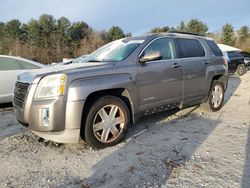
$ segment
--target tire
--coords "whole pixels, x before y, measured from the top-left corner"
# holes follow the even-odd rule
[[[223,84],[221,82],[214,80],[216,81],[213,81],[208,98],[205,104],[205,109],[209,110],[207,111],[215,112],[221,109],[223,105],[224,99],[224,97],[225,93]]]
[[[112,96],[105,96],[97,100],[90,109],[86,119],[84,137],[85,135],[85,140],[87,144],[94,148],[101,149],[107,147],[113,146],[121,142],[123,139],[130,121],[130,114],[127,106],[120,98]]]
[[[244,64],[240,64],[237,66],[236,75],[241,76],[245,73],[245,65]]]

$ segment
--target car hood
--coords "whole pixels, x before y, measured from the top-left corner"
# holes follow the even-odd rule
[[[48,75],[55,74],[63,73],[67,74],[68,72],[77,71],[86,71],[94,69],[98,69],[109,66],[112,66],[113,63],[106,63],[108,62],[103,63],[99,62],[97,63],[93,62],[95,63],[87,62],[89,63],[83,63],[71,64],[59,66],[51,66],[40,69],[38,69],[23,73],[19,75],[18,76],[17,80],[21,82],[28,83],[38,83],[41,78]]]

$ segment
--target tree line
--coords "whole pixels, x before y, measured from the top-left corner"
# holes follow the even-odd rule
[[[93,51],[104,44],[117,39],[132,35],[130,33],[126,34],[122,31],[122,29],[116,26],[111,27],[108,31],[102,31],[98,32],[94,30],[86,23],[82,21],[71,23],[67,18],[63,17],[56,19],[51,15],[43,14],[37,19],[32,19],[27,23],[22,23],[16,19],[11,20],[6,23],[0,22],[0,54],[6,54],[20,56],[35,60],[45,64],[62,61],[62,58],[66,57],[67,58],[76,57],[80,55],[87,54]]]
[[[22,23],[16,19],[11,20],[6,23],[0,22],[0,54],[6,54],[20,56],[35,60],[45,64],[62,61],[62,58],[70,58],[90,53],[99,47],[111,41],[125,37],[131,36],[131,33],[125,34],[123,30],[118,26],[113,26],[107,31],[96,31],[88,24],[82,21],[71,23],[67,18],[63,17],[56,19],[51,15],[43,14],[37,19],[32,19],[27,23]],[[176,27],[163,26],[151,29],[149,32],[161,32],[176,31],[189,32],[204,35],[215,39],[217,42],[239,47],[247,51],[250,51],[250,34],[248,26],[243,26],[236,32],[231,24],[226,24],[222,27],[221,32],[212,33],[208,31],[207,25],[203,22],[196,19],[192,19],[187,23],[182,22]]]
[[[164,32],[173,31],[188,32],[198,34],[212,38],[218,43],[222,43],[228,45],[237,47],[245,51],[246,51],[250,52],[250,31],[248,26],[242,26],[239,30],[235,30],[232,24],[227,23],[223,25],[219,32],[208,32],[208,26],[203,22],[196,19],[191,19],[186,25],[183,21],[176,27],[162,26],[164,27],[157,27],[150,30],[150,32]]]

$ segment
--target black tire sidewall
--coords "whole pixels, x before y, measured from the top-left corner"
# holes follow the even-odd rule
[[[112,96],[104,96],[106,97],[102,97],[95,102],[92,107],[91,107],[86,119],[85,127],[85,140],[90,146],[95,148],[100,149],[107,147],[113,146],[121,142],[124,137],[126,131],[128,127],[130,120],[129,110],[128,110],[127,106],[120,98]],[[119,137],[115,140],[109,143],[104,143],[99,141],[95,136],[93,130],[93,123],[96,113],[103,107],[107,105],[112,105],[110,104],[117,105],[123,112],[125,117],[125,121],[124,128],[122,132]]]
[[[240,76],[244,74],[245,69],[245,65],[243,64],[239,64],[237,68],[237,75],[239,75]],[[242,73],[241,71],[242,69]]]
[[[212,86],[210,90],[209,96],[208,98],[207,105],[210,111],[215,112],[221,109],[223,105],[225,93],[224,87],[222,83],[218,81],[213,81]],[[220,105],[216,108],[213,107],[212,102],[212,93],[213,89],[216,85],[220,85],[221,89],[222,87],[223,94],[222,101]]]

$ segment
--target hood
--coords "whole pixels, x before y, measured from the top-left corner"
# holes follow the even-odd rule
[[[29,70],[29,72],[23,73],[19,75],[18,74],[17,80],[21,82],[28,83],[38,83],[41,77],[52,74],[61,73],[65,73],[77,70],[85,70],[85,71],[94,69],[106,66],[109,66],[113,64],[111,63],[103,63],[97,62],[99,63],[93,63],[89,62],[87,63],[81,63],[73,64],[58,66],[51,66],[40,69]]]

